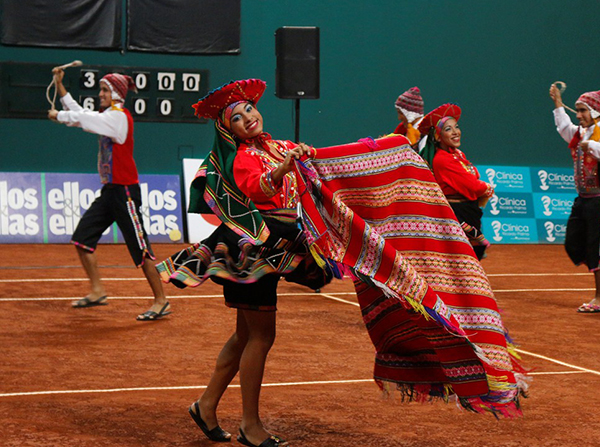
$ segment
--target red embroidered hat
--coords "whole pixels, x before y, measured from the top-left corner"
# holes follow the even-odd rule
[[[258,79],[249,79],[245,80],[232,81],[211,91],[192,106],[195,110],[195,115],[201,118],[210,118],[216,120],[221,110],[231,104],[240,101],[248,101],[256,104],[263,94],[266,88],[266,83]]]
[[[419,125],[418,129],[422,135],[427,135],[432,127],[436,127],[441,120],[446,117],[451,117],[459,121],[461,114],[461,110],[459,106],[455,104],[451,103],[447,103],[440,106],[428,113],[423,119]]]
[[[109,87],[113,95],[112,95],[114,100],[119,100],[124,101],[128,91],[131,90],[137,93],[137,89],[134,80],[129,76],[117,73],[111,73],[106,75],[102,78],[100,82],[105,82]]]
[[[582,103],[588,106],[592,110],[590,111],[597,112],[591,117],[596,118],[600,113],[600,91],[594,91],[590,92],[587,92],[581,95],[575,103]]]

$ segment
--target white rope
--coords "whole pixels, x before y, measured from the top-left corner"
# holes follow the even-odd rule
[[[553,83],[559,91],[561,95],[561,100],[562,98],[562,93],[566,90],[567,86],[565,82],[563,81],[556,81]],[[578,113],[573,109],[567,106],[566,106],[563,101],[563,107],[568,110],[574,113]]]
[[[46,92],[46,98],[50,104],[52,110],[56,110],[55,103],[57,95],[57,90],[56,83],[54,75],[52,80],[48,86]],[[71,67],[81,66],[82,62],[79,60],[74,60],[74,61],[60,66],[54,67],[53,71],[54,70],[59,69],[65,69]],[[50,91],[53,85],[54,87],[54,94],[51,100],[50,98]]]
[[[52,80],[48,86],[46,92],[46,98],[50,104],[51,106],[51,110],[56,110],[55,103],[57,92],[56,84],[54,76]],[[52,98],[51,100],[50,98],[50,91],[53,85],[54,87],[54,94]]]

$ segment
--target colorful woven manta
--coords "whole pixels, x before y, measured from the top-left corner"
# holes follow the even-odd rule
[[[520,416],[519,397],[526,389],[524,370],[519,366],[503,325],[490,284],[464,232],[425,162],[414,151],[404,137],[390,137],[377,140],[367,139],[351,144],[319,149],[315,159],[297,163],[296,170],[302,206],[302,222],[311,251],[321,265],[328,265],[339,277],[345,272],[352,273],[363,318],[376,351],[374,375],[376,382],[386,391],[397,388],[410,400],[446,399],[455,395],[463,407],[479,412],[491,411],[494,415]]]

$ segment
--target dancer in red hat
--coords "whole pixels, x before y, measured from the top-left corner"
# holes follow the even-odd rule
[[[232,437],[218,425],[216,412],[220,399],[232,380],[239,371],[242,396],[242,418],[237,441],[248,446],[274,447],[288,445],[281,438],[272,435],[263,427],[259,414],[259,398],[266,359],[275,338],[277,295],[277,287],[280,276],[318,289],[332,278],[314,263],[301,264],[302,260],[310,261],[302,233],[296,224],[298,200],[296,177],[293,171],[295,159],[315,154],[313,149],[303,144],[273,139],[263,129],[263,119],[256,106],[267,85],[262,80],[250,79],[229,83],[213,91],[194,105],[197,117],[215,120],[216,136],[212,152],[198,172],[191,189],[190,212],[215,213],[223,222],[209,238],[180,252],[157,266],[164,280],[181,287],[199,285],[208,278],[222,285],[226,305],[237,310],[236,330],[221,351],[212,377],[203,396],[189,408],[190,415],[210,440],[227,443]]]
[[[431,172],[404,136],[386,137],[315,150],[306,146],[273,139],[263,131],[262,117],[255,106],[265,88],[264,82],[254,79],[233,82],[211,92],[194,106],[199,117],[214,118],[217,132],[213,149],[192,185],[191,212],[214,212],[223,222],[209,238],[180,252],[158,265],[162,278],[178,286],[197,286],[208,278],[222,284],[227,306],[237,309],[236,330],[219,354],[216,368],[204,394],[188,409],[193,419],[211,441],[228,442],[232,436],[219,427],[216,412],[220,400],[234,376],[240,372],[243,412],[238,441],[247,446],[272,447],[288,444],[268,434],[260,422],[258,405],[265,360],[274,339],[277,278],[282,274],[288,280],[301,269],[294,281],[313,277],[326,284],[320,265],[340,279],[345,273],[354,278],[362,316],[376,351],[374,378],[385,391],[396,387],[407,400],[448,399],[455,395],[460,405],[470,410],[508,416],[520,415],[519,399],[526,386],[521,369],[509,349],[509,343],[488,279]]]
[[[600,313],[600,184],[598,174],[598,162],[600,158],[600,128],[598,124],[600,117],[600,91],[587,92],[581,95],[575,104],[579,126],[573,124],[565,110],[560,91],[553,83],[549,92],[555,106],[554,113],[555,124],[560,135],[568,144],[574,163],[574,178],[578,196],[575,200],[568,221],[565,242],[565,248],[569,257],[576,265],[585,264],[595,277],[595,295],[592,300],[581,305],[577,311],[581,313]]]
[[[430,165],[437,181],[455,213],[457,219],[463,228],[479,260],[485,256],[485,250],[490,244],[481,231],[481,218],[483,213],[481,208],[494,193],[493,187],[480,179],[479,173],[475,166],[469,162],[465,155],[459,148],[461,144],[461,132],[458,122],[461,115],[461,110],[456,104],[444,104],[426,115],[419,126],[420,133],[428,136],[427,143],[421,153],[426,162]]]
[[[79,127],[86,131],[99,135],[98,169],[103,187],[99,196],[81,218],[70,241],[76,246],[77,252],[91,284],[91,292],[85,297],[72,303],[74,308],[82,308],[106,305],[107,294],[99,274],[95,252],[97,244],[104,231],[116,221],[121,231],[135,265],[142,268],[154,295],[154,303],[150,309],[136,318],[145,321],[157,320],[171,313],[169,304],[166,299],[160,278],[155,269],[154,256],[144,228],[140,211],[141,203],[141,195],[137,169],[133,156],[134,143],[133,134],[133,120],[129,111],[122,106],[129,90],[136,90],[132,77],[116,73],[108,74],[100,80],[100,112],[91,111],[80,106],[67,91],[62,82],[65,72],[61,69],[54,69],[54,75],[64,111],[52,110],[48,111],[48,118],[71,127]]]

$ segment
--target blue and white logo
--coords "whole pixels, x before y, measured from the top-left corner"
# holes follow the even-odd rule
[[[538,171],[538,175],[540,183],[540,189],[544,191],[546,191],[549,189],[549,185],[547,184],[548,176],[548,172],[545,170],[541,169],[539,170]]]
[[[490,199],[488,203],[489,209],[489,213],[494,216],[497,216],[500,212],[498,205],[499,200],[498,196],[494,194]]]
[[[545,195],[541,197],[541,199],[544,209],[543,214],[546,216],[551,216],[552,214],[552,210],[550,209],[551,205],[551,201],[552,201],[550,197],[546,195]]]
[[[509,166],[481,166],[481,172],[485,172],[485,176],[482,176],[482,180],[492,185],[496,192],[529,192],[531,189],[530,168]]]
[[[537,193],[533,193],[534,206],[535,210],[535,217],[539,219],[546,219],[550,218],[555,219],[565,219],[569,217],[574,201],[574,197],[572,194],[562,193],[549,193],[545,194]]]
[[[488,202],[488,206],[484,210],[484,216],[511,217],[534,217],[532,198],[532,194],[520,193],[511,193],[501,192],[492,196]]]
[[[497,186],[497,184],[495,182],[496,170],[492,168],[487,168],[485,171],[486,175],[488,178],[488,183],[494,188],[498,187]]]
[[[569,168],[531,168],[531,178],[536,180],[533,185],[533,191],[544,192],[562,192],[575,191],[573,169]]]
[[[555,243],[560,243],[564,242],[566,234],[566,220],[538,220],[538,227],[540,238],[540,242]]]
[[[533,243],[538,242],[537,238],[538,230],[536,226],[536,220],[532,218],[502,218],[492,219],[483,217],[482,222],[482,229],[484,234],[491,236],[491,240],[497,243]]]
[[[497,220],[496,220],[491,223],[491,225],[494,233],[493,240],[497,242],[500,242],[503,238],[501,234],[501,230],[502,226],[501,222]]]
[[[554,236],[555,225],[553,222],[547,221],[544,223],[544,227],[546,231],[546,237],[545,235],[546,240],[550,242],[554,242],[556,239],[555,234]]]

